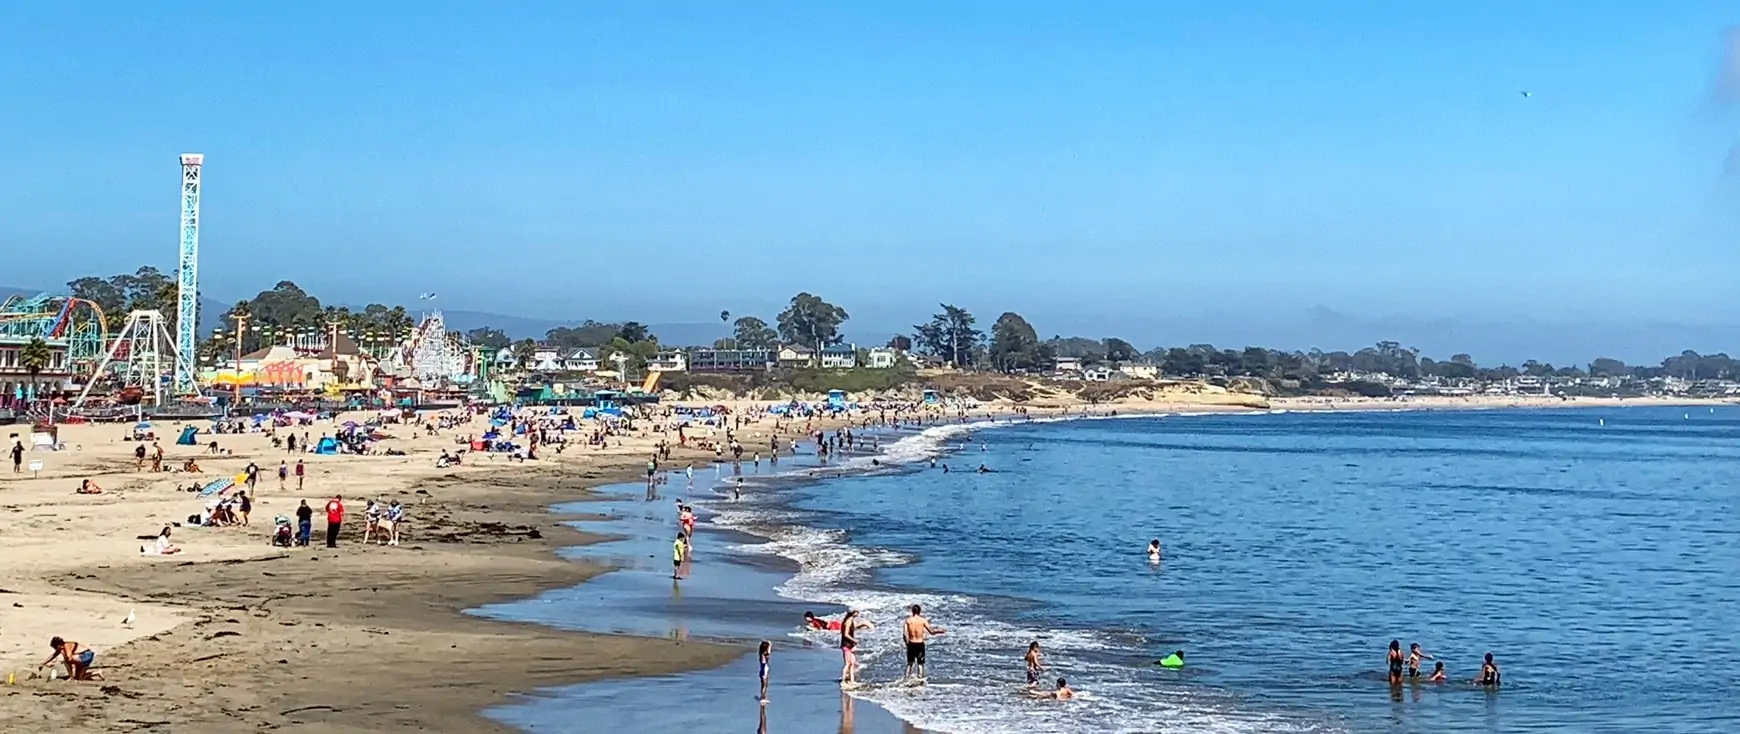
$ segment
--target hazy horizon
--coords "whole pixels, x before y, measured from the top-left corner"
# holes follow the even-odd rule
[[[226,304],[288,278],[327,302],[417,304],[418,293],[439,292],[441,307],[527,317],[707,324],[722,310],[771,319],[793,292],[811,291],[849,310],[848,335],[908,331],[946,301],[969,309],[985,328],[1003,311],[1021,312],[1044,335],[1118,336],[1140,345],[1351,349],[1390,338],[1438,357],[1465,351],[1485,364],[1530,359],[1581,364],[1601,355],[1648,364],[1681,350],[1728,351],[1740,338],[1733,284],[1740,281],[1740,40],[1724,31],[1740,20],[1731,4],[1609,5],[1568,18],[1555,3],[1486,2],[1322,7],[1259,1],[1190,8],[1142,3],[886,3],[867,10],[770,1],[756,11],[699,2],[422,8],[313,2],[283,7],[178,2],[107,15],[59,5],[18,6],[0,26],[0,57],[18,72],[0,79],[0,95],[28,101],[0,119],[19,175],[0,179],[0,241],[12,252],[5,285],[56,289],[72,278],[175,265],[177,153],[206,153],[200,265],[204,295]],[[184,50],[165,50],[164,38],[198,39]]]

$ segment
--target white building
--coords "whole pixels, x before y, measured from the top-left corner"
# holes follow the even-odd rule
[[[578,348],[569,353],[562,361],[562,367],[564,371],[573,372],[584,372],[588,373],[595,372],[599,369],[597,350],[588,348]]]
[[[855,345],[849,344],[836,344],[825,347],[821,353],[821,367],[825,369],[851,369],[857,366],[857,353]]]
[[[687,370],[688,363],[687,356],[684,352],[676,350],[660,351],[647,364],[647,370],[658,372],[682,372]]]
[[[895,367],[902,359],[902,353],[896,349],[885,347],[869,349],[867,355],[867,367],[875,369],[886,369]]]

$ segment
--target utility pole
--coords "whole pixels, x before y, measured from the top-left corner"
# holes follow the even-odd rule
[[[235,334],[234,363],[235,381],[233,385],[233,400],[239,405],[241,394],[241,377],[242,373],[241,362],[243,346],[242,339],[249,316],[245,312],[232,315],[235,325]]]

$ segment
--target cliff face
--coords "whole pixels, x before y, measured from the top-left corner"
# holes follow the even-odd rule
[[[1204,406],[1266,409],[1273,390],[1264,380],[1234,380],[1228,388],[1200,381],[1126,380],[1100,382],[1068,381],[1006,375],[942,372],[915,375],[900,384],[882,389],[847,390],[850,401],[919,402],[928,389],[945,399],[1054,408],[1092,405],[1161,410],[1177,407]],[[764,401],[820,401],[826,398],[825,389],[807,389],[761,375],[690,375],[670,381],[662,393],[666,399],[689,402]],[[825,378],[808,382],[828,383]]]

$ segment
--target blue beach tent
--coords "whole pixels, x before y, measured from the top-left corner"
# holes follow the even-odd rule
[[[189,426],[184,428],[176,442],[177,445],[190,446],[194,446],[198,445],[196,437],[199,429],[193,426]]]

